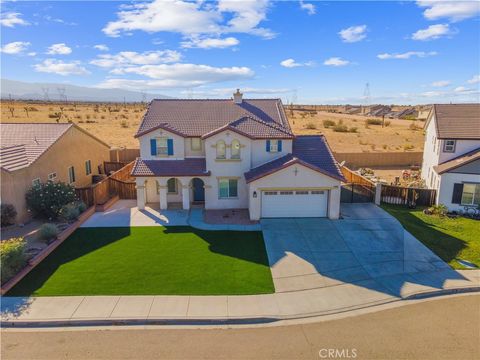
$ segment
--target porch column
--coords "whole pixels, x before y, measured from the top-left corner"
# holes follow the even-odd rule
[[[190,207],[190,190],[188,185],[183,185],[182,188],[182,202],[183,208],[184,210],[188,210]]]
[[[340,187],[336,186],[329,190],[328,211],[328,215],[329,219],[338,219],[340,214]]]
[[[145,186],[143,185],[136,185],[137,199],[137,205],[138,209],[143,210],[145,207]]]
[[[159,186],[159,195],[160,209],[163,210],[167,209],[168,206],[167,201],[167,187],[165,186]]]

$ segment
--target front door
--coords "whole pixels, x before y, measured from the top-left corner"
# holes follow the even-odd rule
[[[193,200],[196,202],[201,202],[205,201],[205,194],[204,183],[201,179],[197,178],[193,178]]]

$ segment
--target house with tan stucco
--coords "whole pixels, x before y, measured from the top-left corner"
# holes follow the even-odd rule
[[[29,217],[25,200],[25,193],[36,183],[51,181],[69,183],[76,187],[84,187],[92,184],[92,176],[101,172],[103,167],[103,162],[109,160],[109,146],[105,143],[74,124],[70,123],[0,123],[1,137],[0,159],[1,177],[1,204],[12,204],[17,212],[17,222],[25,222]]]
[[[201,206],[207,209],[248,209],[251,220],[281,217],[327,217],[334,219],[339,217],[341,181],[345,179],[324,137],[320,135],[310,136],[297,136],[291,131],[281,99],[243,99],[243,95],[237,90],[232,99],[160,99],[151,102],[136,134],[140,144],[140,157],[136,159],[131,175],[136,178],[138,207],[142,209],[148,204],[156,205],[163,209],[178,207],[188,210],[192,205]]]

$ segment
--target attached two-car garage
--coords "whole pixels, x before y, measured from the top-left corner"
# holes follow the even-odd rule
[[[328,212],[328,190],[304,189],[280,190],[271,189],[273,190],[262,191],[261,196],[261,218],[302,217],[326,217]]]

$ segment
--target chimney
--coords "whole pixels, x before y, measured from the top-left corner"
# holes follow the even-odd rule
[[[243,100],[242,101],[243,94],[241,93],[240,92],[238,88],[235,93],[233,95],[234,103],[237,104],[241,104]]]

